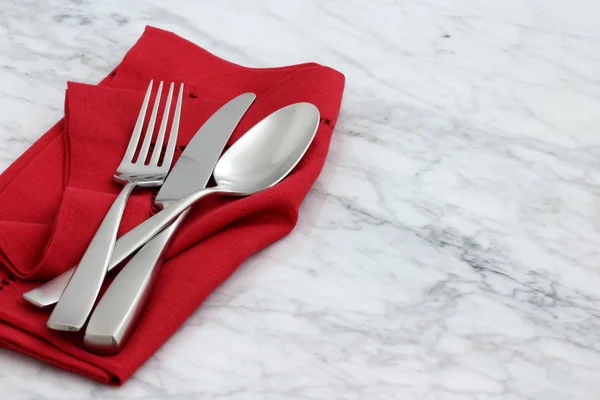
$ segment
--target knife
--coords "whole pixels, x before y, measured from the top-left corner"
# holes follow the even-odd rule
[[[200,128],[188,144],[162,186],[156,199],[165,206],[178,199],[205,187],[208,180],[225,144],[243,116],[256,98],[255,93],[244,93],[232,99],[213,114]],[[74,267],[51,280],[23,294],[23,298],[32,304],[39,307],[45,307],[56,303],[67,285],[76,267]],[[140,234],[143,230],[134,228],[117,240],[109,266],[109,271],[117,266],[145,242],[140,243]],[[172,229],[171,235],[184,217],[180,217],[164,230]],[[158,239],[154,244],[159,245]]]

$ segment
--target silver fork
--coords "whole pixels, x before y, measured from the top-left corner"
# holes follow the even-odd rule
[[[139,144],[148,105],[152,91],[153,80],[149,85],[135,126],[125,154],[113,177],[115,181],[125,185],[113,203],[88,247],[48,320],[46,325],[52,329],[64,331],[78,331],[83,327],[93,307],[108,269],[108,265],[114,249],[117,233],[126,203],[132,190],[137,187],[154,187],[162,185],[170,169],[177,140],[182,103],[183,83],[180,87],[172,124],[162,163],[159,162],[165,138],[174,87],[174,83],[171,83],[162,119],[150,161],[146,163],[157,117],[163,85],[162,80],[159,85],[151,116],[137,158],[135,154]]]

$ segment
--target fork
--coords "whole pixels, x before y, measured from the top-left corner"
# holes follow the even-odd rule
[[[183,83],[180,86],[172,124],[164,154],[160,163],[175,83],[171,83],[162,119],[150,160],[146,161],[148,156],[158,113],[163,85],[160,81],[150,119],[139,152],[137,152],[152,91],[153,81],[150,81],[134,128],[124,156],[113,177],[114,181],[123,185],[121,192],[116,198],[88,246],[80,262],[63,292],[47,322],[48,328],[64,331],[79,331],[85,323],[93,307],[103,283],[114,248],[118,229],[129,196],[135,187],[156,187],[162,185],[169,171],[173,157],[178,134],[183,92]]]

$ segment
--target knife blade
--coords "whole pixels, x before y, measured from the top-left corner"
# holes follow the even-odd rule
[[[156,201],[165,206],[178,199],[205,187],[222,150],[231,134],[256,97],[255,93],[244,93],[232,99],[215,112],[200,128],[190,141],[169,174],[156,197]],[[75,266],[47,282],[23,294],[25,300],[38,307],[45,307],[56,303],[67,285],[75,269]],[[109,267],[109,271],[116,267],[126,258],[144,244],[139,241],[139,231],[134,228],[117,240]]]

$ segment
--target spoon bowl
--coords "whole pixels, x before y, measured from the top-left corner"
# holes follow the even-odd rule
[[[304,102],[293,104],[278,110],[255,125],[232,146],[221,158],[215,167],[213,174],[218,187],[239,194],[251,194],[272,187],[286,177],[302,158],[309,147],[317,131],[320,115],[318,110],[313,104]]]

